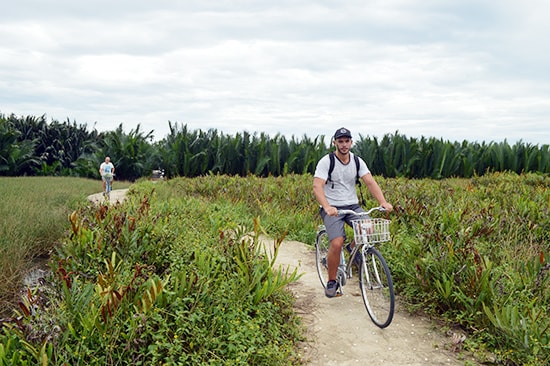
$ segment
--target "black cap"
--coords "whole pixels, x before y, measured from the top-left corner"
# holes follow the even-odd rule
[[[349,130],[343,127],[341,128],[340,128],[335,132],[334,137],[335,140],[342,137],[347,137],[352,138],[351,133]]]

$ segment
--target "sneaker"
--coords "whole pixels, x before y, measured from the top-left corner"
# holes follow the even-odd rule
[[[336,280],[329,280],[326,286],[325,295],[330,298],[338,296],[337,295],[337,291],[339,286]]]
[[[357,252],[353,259],[353,263],[359,268],[362,264],[362,258],[359,252]],[[351,243],[346,245],[346,249],[350,255],[353,249],[351,246]]]

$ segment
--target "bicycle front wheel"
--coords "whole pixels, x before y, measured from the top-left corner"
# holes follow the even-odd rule
[[[363,300],[367,311],[371,319],[378,327],[383,328],[389,326],[393,318],[395,306],[395,296],[391,274],[386,262],[380,252],[373,247],[371,247],[362,252],[363,259],[360,271],[360,286]]]
[[[316,240],[316,264],[319,277],[320,281],[324,288],[326,288],[327,281],[328,277],[328,254],[330,246],[330,242],[326,230],[322,230],[318,232]]]

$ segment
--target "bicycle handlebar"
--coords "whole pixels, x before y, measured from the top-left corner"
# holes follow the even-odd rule
[[[350,214],[360,216],[365,216],[370,215],[371,212],[376,211],[382,212],[386,212],[386,210],[384,207],[380,206],[376,207],[374,207],[370,209],[366,212],[356,212],[352,210],[346,210],[344,209],[338,210],[338,215],[343,215]]]

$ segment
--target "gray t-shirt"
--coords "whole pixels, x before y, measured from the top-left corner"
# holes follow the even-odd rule
[[[325,195],[330,205],[335,206],[344,206],[358,204],[358,198],[355,184],[357,175],[357,171],[353,153],[350,152],[350,159],[349,163],[345,165],[335,156],[335,162],[334,169],[331,174],[331,180],[324,187]],[[330,159],[328,154],[319,160],[315,170],[314,177],[322,179],[326,181],[328,178],[328,174],[330,166]],[[359,178],[371,172],[365,162],[359,156]]]

